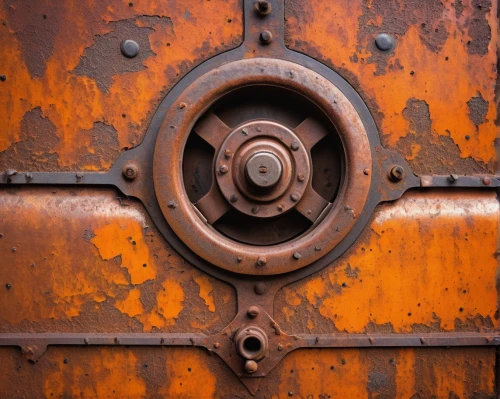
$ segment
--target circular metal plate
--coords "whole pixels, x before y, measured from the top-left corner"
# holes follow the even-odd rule
[[[355,108],[338,88],[322,76],[298,64],[281,60],[256,58],[227,63],[203,75],[180,94],[177,101],[184,106],[172,107],[167,114],[158,134],[154,158],[154,181],[156,194],[163,214],[171,227],[182,241],[198,255],[214,265],[233,272],[260,275],[271,275],[292,271],[310,264],[332,250],[352,229],[366,202],[370,188],[370,177],[364,174],[363,170],[372,167],[372,156],[366,131]],[[236,242],[218,232],[203,219],[189,200],[183,184],[182,171],[182,154],[187,139],[196,121],[213,103],[233,90],[250,85],[271,85],[286,88],[300,93],[321,109],[336,127],[340,137],[345,160],[345,172],[340,190],[332,206],[325,210],[312,229],[299,237],[278,245],[256,247]],[[310,206],[306,199],[301,198],[295,207]]]

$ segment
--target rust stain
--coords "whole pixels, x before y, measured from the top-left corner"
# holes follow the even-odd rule
[[[185,5],[173,0],[164,2],[142,1],[136,4],[127,1],[108,3],[80,2],[76,5],[52,1],[4,3],[0,7],[0,19],[6,23],[0,26],[1,56],[5,61],[1,68],[7,79],[2,85],[0,129],[3,133],[0,138],[0,160],[5,156],[1,153],[22,140],[21,124],[25,114],[36,108],[53,124],[58,140],[50,146],[50,154],[57,154],[57,163],[44,166],[53,170],[76,168],[98,170],[111,167],[118,151],[135,146],[141,141],[154,109],[170,87],[190,68],[210,56],[240,44],[242,32],[242,9],[240,0],[228,2],[220,0],[190,3],[188,15]],[[91,135],[79,133],[91,130],[95,123],[104,123],[116,131],[117,140],[105,143],[93,141]],[[142,45],[141,55],[134,60],[120,56],[117,45],[123,39],[137,39]],[[43,131],[29,148],[35,153],[45,146]],[[100,151],[111,152],[113,156],[101,157],[98,162],[91,156]],[[105,65],[112,66],[104,71],[101,77],[98,72]],[[90,156],[76,163],[75,158]]]
[[[427,144],[428,140],[419,141],[417,136],[412,136],[412,145],[398,146],[400,140],[412,134],[403,112],[409,99],[416,98],[428,104],[431,121],[427,134],[435,137],[434,142],[439,142],[443,138],[449,142],[445,149],[451,153],[448,160],[448,173],[454,170],[455,164],[470,157],[490,170],[494,170],[495,150],[493,142],[499,135],[494,122],[498,116],[494,98],[495,92],[498,35],[497,2],[478,0],[455,3],[451,1],[399,1],[389,2],[378,0],[368,2],[343,0],[335,2],[315,2],[314,6],[295,1],[287,2],[286,14],[287,46],[317,58],[326,63],[346,78],[361,94],[373,114],[385,145],[400,150],[407,159],[413,160]],[[469,116],[468,101],[479,93],[488,104],[484,122],[476,126]],[[396,49],[383,54],[375,48],[374,39],[377,33],[391,33],[396,39]],[[434,160],[432,152],[421,154],[426,161],[428,170],[439,168],[443,164]],[[423,163],[417,163],[415,172],[420,173]]]
[[[145,397],[146,391],[146,384],[140,377],[130,371],[137,367],[137,358],[129,351],[118,352],[110,349],[102,348],[98,357],[91,359],[91,368],[94,375],[98,376],[98,380],[91,385],[88,384],[89,374],[85,372],[84,368],[78,365],[66,368],[64,354],[60,353],[53,361],[53,371],[45,377],[44,393],[46,398],[61,397],[111,398],[134,398]]]
[[[283,289],[276,302],[277,314],[284,314],[283,320],[277,319],[287,331],[298,332],[310,330],[309,319],[318,313],[315,322],[322,318],[330,321],[329,329],[359,333],[383,328],[387,331],[402,332],[440,330],[466,330],[473,331],[495,328],[497,296],[495,278],[498,265],[494,255],[497,247],[499,205],[494,193],[454,193],[435,191],[422,194],[412,193],[393,204],[383,206],[376,214],[362,240],[353,246],[345,256],[308,281],[296,283]],[[346,272],[347,264],[358,269],[357,278]]]

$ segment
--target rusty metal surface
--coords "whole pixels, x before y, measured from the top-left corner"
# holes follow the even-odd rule
[[[14,60],[30,69],[9,70],[0,87],[9,87],[7,133],[0,140],[10,148],[0,153],[0,190],[0,249],[10,267],[0,269],[5,285],[0,345],[17,345],[34,364],[19,364],[20,351],[1,347],[8,360],[1,363],[0,391],[3,396],[216,397],[232,396],[283,397],[367,396],[400,397],[494,397],[497,348],[464,348],[468,346],[498,346],[496,271],[498,267],[498,177],[493,155],[496,136],[494,53],[498,40],[495,4],[485,1],[417,5],[400,3],[306,4],[273,0],[267,6],[250,1],[225,5],[211,1],[207,13],[201,4],[184,6],[168,1],[170,16],[149,4],[96,8],[90,16],[104,19],[91,30],[76,25],[55,40],[36,18],[39,5],[10,4],[0,34],[13,34],[21,50],[9,44]],[[240,274],[236,266],[222,260],[234,248],[228,245],[218,256],[219,239],[199,253],[220,269],[193,253],[200,237],[176,231],[190,227],[188,221],[162,218],[188,203],[180,180],[174,188],[175,198],[161,198],[172,186],[153,184],[153,177],[183,173],[180,150],[193,123],[210,104],[193,97],[199,90],[230,91],[231,71],[241,74],[242,83],[252,83],[251,65],[266,72],[254,81],[277,83],[309,95],[335,121],[349,158],[356,155],[361,161],[348,162],[349,188],[358,196],[357,183],[366,180],[354,223],[330,252],[306,259],[303,251],[291,250],[281,272],[298,269],[287,274],[255,273],[255,267],[270,267],[272,252],[255,258],[251,275]],[[30,32],[45,32],[39,37],[54,42],[53,57],[47,49],[26,57]],[[456,91],[443,87],[454,78],[426,67],[448,61],[461,80]],[[244,20],[243,45],[200,64],[179,80],[179,76],[200,61],[237,44]],[[67,39],[74,32],[95,44],[68,51]],[[216,148],[230,131],[222,126],[224,134],[200,134]],[[441,53],[455,48],[469,62],[466,66]],[[187,383],[195,368],[202,369],[203,386]],[[386,349],[404,346],[456,346],[460,349]],[[138,348],[134,346],[203,346],[213,358],[195,348]],[[148,9],[148,15],[126,16],[126,7]],[[138,55],[123,46],[123,40],[134,39],[139,47]],[[173,170],[163,158],[168,151],[178,159]],[[78,366],[66,375],[63,369],[73,362],[62,354],[72,355]],[[324,37],[322,24],[334,19],[329,38]],[[19,375],[33,377],[31,387],[17,383]],[[182,46],[167,54],[177,35],[182,36]],[[309,77],[323,81],[321,87],[303,85]],[[367,151],[357,155],[356,148],[366,135]],[[348,131],[357,126],[363,133],[356,142]],[[130,108],[124,113],[115,106],[122,97]],[[88,123],[93,123],[90,135],[76,136]],[[159,361],[147,375],[146,357]],[[85,369],[95,368],[95,380],[87,382]],[[20,89],[21,107],[12,95],[14,87]],[[200,49],[196,47],[207,33],[212,37]],[[158,148],[166,133],[174,141]],[[160,170],[153,171],[154,145]],[[171,88],[153,115],[153,105]],[[334,98],[318,94],[328,86]],[[314,252],[334,245],[330,238]],[[196,87],[208,76],[214,77],[203,88]],[[341,72],[346,80],[310,55]],[[47,106],[48,92],[59,98]],[[31,10],[28,25],[19,17]],[[75,172],[41,173],[72,168]],[[63,4],[53,10],[71,13]],[[307,148],[307,131],[300,136]],[[196,209],[190,215],[203,221]],[[99,59],[109,52],[108,64]],[[371,168],[362,164],[371,156]],[[129,382],[120,384],[121,372]],[[49,12],[41,20],[52,22]],[[353,212],[350,203],[341,208]]]

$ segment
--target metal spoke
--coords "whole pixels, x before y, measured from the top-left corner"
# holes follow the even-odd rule
[[[310,186],[306,190],[302,198],[297,205],[296,208],[299,212],[307,218],[314,223],[324,210],[330,203],[322,197]]]
[[[194,128],[195,133],[197,134],[212,146],[213,148],[218,149],[231,130],[221,119],[212,112],[210,112],[197,122]]]
[[[230,210],[230,206],[225,199],[220,191],[219,187],[215,184],[213,184],[209,192],[196,203],[195,205],[202,214],[207,220],[210,225],[214,223]]]
[[[312,147],[328,134],[328,130],[320,123],[316,119],[312,118],[307,118],[298,126],[294,129],[295,133],[299,136],[308,150],[311,150]]]

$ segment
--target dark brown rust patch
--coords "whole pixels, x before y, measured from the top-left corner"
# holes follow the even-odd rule
[[[173,32],[173,26],[170,18],[154,16],[144,16],[133,20],[129,19],[110,23],[111,32],[104,35],[99,35],[95,37],[94,44],[86,50],[78,65],[73,71],[76,75],[87,76],[95,80],[98,87],[104,92],[108,91],[112,83],[112,77],[116,75],[139,71],[146,68],[144,62],[147,58],[154,55],[149,42],[149,35],[154,32],[153,26],[160,26],[164,29]],[[122,55],[120,49],[120,42],[128,39],[135,40],[139,45],[140,49],[138,55],[133,58],[127,58]]]
[[[55,39],[58,29],[58,22],[59,14],[55,10],[53,5],[47,6],[45,2],[37,1],[16,1],[14,5],[9,8],[9,26],[14,32],[15,37],[19,43],[26,66],[32,77],[43,77],[46,69],[46,63],[52,54]]]
[[[26,113],[21,121],[20,136],[20,141],[14,144],[5,151],[0,152],[0,170],[13,169],[23,171],[53,171],[59,169],[58,161],[59,157],[53,150],[59,142],[55,126],[49,119],[44,117],[40,108],[34,108]]]
[[[488,110],[489,102],[485,100],[480,92],[477,92],[477,96],[471,98],[467,103],[469,110],[469,117],[476,126],[476,128],[481,124],[487,122],[486,117]]]
[[[75,169],[84,165],[90,165],[101,170],[105,170],[109,168],[120,154],[118,136],[117,131],[114,127],[103,122],[94,122],[93,127],[89,130],[82,131],[81,139],[88,145],[88,151],[82,151],[80,147],[78,152],[75,156]]]
[[[419,26],[419,36],[422,42],[432,51],[440,51],[446,41],[448,34],[445,24],[441,19],[445,6],[438,0],[432,0],[424,2],[417,0],[412,0],[403,2],[380,0],[362,4],[362,14],[358,19],[358,27],[357,36],[358,40],[357,51],[369,51],[372,55],[366,59],[366,63],[376,63],[375,75],[384,75],[390,59],[394,53],[394,51],[382,52],[375,48],[374,37],[379,33],[387,33],[397,38],[403,36],[408,30],[411,24]]]
[[[491,12],[491,0],[473,0],[472,4],[473,10],[472,16],[466,25],[468,30],[468,34],[471,40],[467,42],[467,50],[469,54],[473,54],[484,55],[488,53],[488,47],[491,40],[491,28],[487,19],[487,14]]]
[[[491,172],[488,166],[470,157],[466,158],[462,158],[460,154],[460,150],[451,137],[442,136],[432,131],[432,122],[428,104],[422,100],[411,98],[406,102],[406,107],[403,111],[403,115],[409,124],[409,131],[407,135],[396,142],[396,150],[404,154],[412,154],[417,147],[418,154],[413,158],[408,160],[414,172],[419,175],[426,174],[448,174],[453,172],[458,174],[487,173]]]
[[[458,20],[461,16],[462,16],[464,7],[463,6],[462,0],[455,0],[453,4],[455,8],[455,15]]]
[[[396,397],[397,390],[396,387],[396,376],[397,368],[395,362],[391,362],[391,359],[395,359],[398,355],[399,350],[393,349],[387,349],[382,352],[374,350],[373,357],[371,357],[371,367],[368,376],[368,380],[366,386],[370,398],[374,397],[387,399]],[[376,394],[375,397],[371,395]]]

